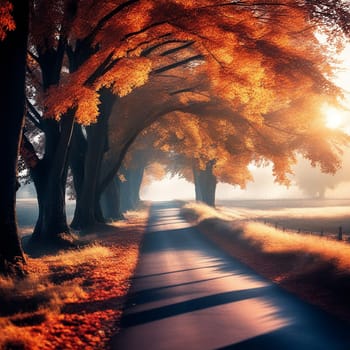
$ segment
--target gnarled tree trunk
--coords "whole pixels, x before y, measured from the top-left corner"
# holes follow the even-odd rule
[[[115,101],[115,97],[108,89],[103,89],[101,92],[100,114],[97,123],[87,127],[87,146],[85,158],[83,181],[81,189],[80,197],[77,202],[76,210],[74,215],[73,224],[75,228],[84,229],[95,224],[96,222],[101,221],[101,213],[99,205],[100,195],[98,191],[98,181],[100,176],[101,162],[107,145],[108,119],[112,110],[113,105]]]
[[[32,242],[40,242],[46,244],[55,244],[58,242],[64,242],[63,236],[70,234],[70,230],[67,221],[65,205],[65,192],[68,164],[68,153],[74,122],[75,109],[67,112],[59,122],[53,119],[42,119],[39,124],[45,135],[45,150],[43,158],[39,160],[37,165],[29,169],[36,188],[38,201],[39,214],[32,237]],[[45,93],[51,87],[59,84],[63,60],[66,47],[66,38],[64,33],[61,33],[57,47],[43,46],[39,46],[36,48],[38,52],[38,62],[41,69],[42,86]]]
[[[24,118],[25,88],[25,72],[27,48],[29,7],[27,0],[12,0],[13,8],[12,14],[16,24],[16,28],[13,32],[8,32],[6,38],[0,42],[0,126],[0,148],[2,152],[1,160],[2,166],[0,184],[0,273],[6,274],[16,271],[11,268],[18,262],[24,262],[24,258],[18,235],[15,206],[16,200],[16,187],[17,161]]]
[[[104,218],[108,220],[117,220],[122,218],[121,206],[120,189],[120,180],[116,177],[107,187],[103,193],[100,200]]]
[[[129,210],[135,209],[138,204],[140,200],[140,196],[139,194],[144,172],[144,166],[140,166],[135,168],[123,169],[123,174],[126,180],[127,181],[121,182],[120,186],[121,200],[121,208],[122,212]]]
[[[31,169],[31,174],[36,188],[39,208],[39,216],[32,236],[32,240],[41,242],[54,243],[58,241],[62,241],[62,235],[70,234],[70,230],[67,222],[65,202],[65,193],[68,164],[68,151],[74,123],[74,111],[70,111],[67,115],[62,118],[59,129],[56,121],[47,121],[46,126],[46,135],[50,135],[49,140],[46,145],[46,150],[44,158],[40,161],[36,167]]]
[[[87,141],[83,133],[81,125],[75,124],[72,137],[71,144],[71,148],[70,152],[69,161],[70,166],[73,176],[73,180],[76,198],[76,202],[75,211],[71,225],[72,228],[79,228],[78,215],[78,210],[81,206],[82,190],[84,179],[84,167],[87,148]]]

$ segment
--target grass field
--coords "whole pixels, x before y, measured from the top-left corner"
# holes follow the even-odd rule
[[[321,235],[321,233],[327,236],[337,237],[340,225],[344,233],[344,239],[349,239],[350,235],[350,200],[308,200],[302,199],[300,200],[285,200],[231,201],[218,201],[217,208],[220,212],[228,217],[237,217],[237,214],[241,219],[256,220],[269,224],[283,230],[284,229]]]
[[[269,224],[264,224],[261,219],[268,220],[283,219],[292,224],[294,219],[299,217],[302,224],[309,224],[311,229],[315,229],[319,223],[330,223],[334,220],[345,220],[350,209],[347,205],[330,207],[317,207],[313,206],[301,208],[289,207],[279,208],[272,205],[268,208],[258,208],[256,204],[251,203],[251,207],[227,207],[220,206],[216,209],[208,207],[202,204],[190,203],[183,207],[182,212],[186,218],[196,224],[199,230],[212,241],[233,256],[248,265],[257,272],[311,303],[316,305],[350,323],[350,244],[346,241],[338,241],[326,236],[313,235],[293,232],[281,229]]]

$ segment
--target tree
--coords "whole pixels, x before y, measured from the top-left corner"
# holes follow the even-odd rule
[[[197,1],[146,1],[140,0],[67,2],[31,1],[33,24],[38,18],[36,30],[32,25],[29,64],[31,76],[41,73],[42,87],[34,78],[26,89],[30,94],[27,103],[32,115],[38,122],[44,110],[52,119],[43,121],[47,135],[44,158],[49,159],[50,169],[47,174],[50,184],[43,186],[50,195],[43,202],[43,223],[38,226],[57,237],[61,231],[69,230],[65,219],[63,186],[65,179],[68,147],[75,122],[88,124],[94,122],[101,111],[108,106],[97,107],[103,99],[100,94],[105,88],[122,97],[148,82],[153,75],[164,76],[181,66],[193,75],[205,72],[208,81],[207,90],[220,97],[236,115],[237,119],[249,132],[244,144],[258,162],[265,158],[273,160],[278,179],[283,181],[295,158],[295,152],[289,152],[289,157],[281,157],[263,142],[273,134],[276,138],[275,145],[283,147],[283,135],[289,135],[287,149],[293,150],[293,143],[299,143],[301,152],[314,162],[321,162],[321,166],[331,171],[337,168],[333,160],[330,141],[324,140],[319,149],[305,138],[317,139],[315,126],[320,118],[302,112],[297,105],[318,104],[322,99],[334,104],[339,91],[328,81],[331,70],[329,52],[315,38],[313,25],[325,33],[337,44],[341,44],[342,34],[349,34],[349,4],[333,0],[267,2],[247,1],[230,3],[207,0],[199,5]],[[9,170],[4,181],[4,221],[14,223],[13,205],[5,205],[13,202],[13,168],[18,149],[22,109],[23,51],[27,30],[18,30],[27,22],[26,11],[20,14],[16,12],[20,2],[14,1],[13,19],[18,21],[17,28],[4,39],[5,32],[14,28],[14,22],[9,15],[11,8],[10,2],[2,0],[0,16],[1,57],[3,78],[18,73],[18,79],[12,80],[9,86],[2,84],[3,98],[9,94],[18,100],[10,106],[5,101],[2,112],[17,115],[3,130],[10,130],[3,139],[4,149],[8,149]],[[182,87],[169,88],[164,94],[175,97],[173,105],[161,110],[154,108],[149,118],[138,112],[130,122],[119,125],[124,131],[115,162],[109,166],[107,152],[101,162],[102,175],[97,180],[97,198],[114,176],[127,149],[139,132],[157,118],[174,110],[180,110],[195,114],[204,103],[193,98],[193,87],[186,82]],[[11,239],[4,241],[3,251],[19,251],[16,229],[12,229]],[[48,96],[46,104],[36,110],[30,107],[40,106],[44,91]],[[302,126],[316,124],[306,132]],[[15,46],[13,36],[21,34]],[[13,50],[20,54],[10,57]],[[52,87],[57,84],[61,85],[57,90]],[[18,57],[13,63],[9,58]],[[44,170],[44,162],[38,162]],[[2,118],[7,123],[11,118]],[[90,206],[97,204],[90,200]],[[12,133],[11,141],[6,141]]]
[[[1,77],[0,90],[1,135],[0,140],[0,148],[4,150],[3,159],[3,167],[0,184],[0,273],[11,273],[16,271],[16,264],[25,262],[18,236],[15,208],[16,178],[17,170],[17,161],[24,117],[25,89],[25,65],[27,45],[28,29],[28,1],[22,0],[14,0],[11,5],[8,1],[0,1],[0,8],[1,17],[0,24],[0,73]]]
[[[295,164],[297,155],[300,154],[309,160],[313,166],[320,165],[322,172],[333,173],[339,168],[341,151],[350,141],[349,137],[340,131],[326,128],[322,111],[322,106],[317,99],[311,104],[310,91],[304,101],[299,99],[290,105],[288,109],[281,110],[265,117],[266,122],[258,128],[253,124],[249,124],[238,115],[233,115],[229,108],[225,108],[224,100],[203,106],[198,115],[193,115],[180,112],[175,112],[164,117],[155,123],[144,133],[148,140],[153,140],[153,147],[167,153],[169,158],[160,157],[156,151],[152,161],[166,160],[169,172],[183,174],[187,180],[194,182],[196,187],[196,199],[203,201],[210,205],[214,205],[215,199],[215,186],[218,181],[245,187],[247,181],[252,179],[248,166],[252,161],[259,165],[273,164],[273,175],[279,183],[289,184],[288,173],[291,173],[291,166]],[[307,123],[307,117],[314,114],[313,123]],[[296,114],[303,120],[300,124],[296,119]],[[193,169],[193,176],[189,173],[188,169]]]
[[[80,176],[80,181],[75,181],[77,186],[82,186],[82,190],[76,189],[78,196],[85,196],[85,205],[81,208],[78,200],[77,215],[73,223],[84,221],[83,225],[93,223],[96,210],[95,190],[91,190],[91,184],[95,184],[99,170],[98,163],[103,154],[106,123],[114,100],[106,87],[112,87],[113,92],[124,95],[145,82],[150,69],[149,60],[145,57],[136,57],[132,60],[121,59],[120,53],[114,58],[110,51],[116,51],[114,42],[105,43],[102,38],[110,36],[112,28],[108,27],[107,35],[104,28],[113,17],[125,13],[127,17],[127,29],[132,31],[135,26],[133,16],[128,15],[128,7],[138,2],[106,1],[107,7],[103,8],[99,2],[93,1],[89,4],[83,3],[77,8],[69,1],[57,6],[50,6],[45,2],[36,3],[33,13],[47,14],[53,11],[54,16],[53,35],[44,33],[45,40],[39,35],[43,33],[40,23],[33,36],[35,45],[35,52],[31,52],[31,56],[39,65],[43,82],[43,91],[49,91],[49,87],[57,84],[61,78],[64,48],[66,48],[69,63],[71,92],[65,86],[64,91],[70,98],[61,104],[54,91],[49,92],[48,105],[52,105],[51,114],[56,115],[59,110],[67,108],[63,113],[69,114],[60,120],[42,120],[39,124],[45,133],[46,145],[43,161],[38,161],[36,169],[31,169],[38,188],[40,214],[33,237],[37,239],[60,237],[60,233],[69,233],[64,208],[64,188],[67,152],[74,121],[74,116],[78,123],[88,124],[95,121],[98,114],[104,114],[95,125],[88,126],[87,149],[87,156],[84,160],[86,166],[88,162],[93,165],[94,173],[77,171],[80,166],[71,158],[73,172]],[[92,7],[99,13],[97,22],[92,21],[91,26],[86,26],[87,21],[81,22],[82,18],[91,18]],[[72,136],[82,140],[78,126]],[[40,113],[34,113],[38,120],[42,119]],[[43,163],[48,171],[41,171]],[[73,142],[74,148],[82,142]],[[134,15],[138,13],[139,8],[135,7]],[[73,100],[73,105],[69,106],[69,99]],[[122,75],[128,76],[126,81]],[[100,146],[95,146],[98,140]],[[94,145],[89,148],[89,143]],[[56,226],[55,230],[49,229]],[[76,105],[74,101],[80,101]]]
[[[30,174],[35,185],[38,199],[39,215],[32,237],[32,241],[38,241],[68,243],[62,238],[62,234],[69,233],[65,209],[65,189],[67,169],[68,146],[70,142],[74,120],[74,110],[67,111],[66,116],[61,121],[45,118],[44,114],[43,97],[51,87],[57,85],[61,79],[66,47],[73,20],[76,14],[76,8],[73,1],[68,0],[59,3],[52,1],[31,1],[31,27],[28,57],[28,83],[27,92],[28,118],[44,135],[43,140],[42,157],[39,158],[28,137],[22,148],[22,155],[30,170]],[[35,162],[29,161],[36,158]]]
[[[152,13],[151,22],[140,22],[138,28],[133,32],[126,32],[128,28],[124,26],[127,21],[122,24],[121,32],[112,38],[128,38],[127,43],[123,40],[116,44],[115,61],[107,55],[106,60],[118,66],[118,56],[127,47],[127,52],[133,57],[140,55],[148,49],[144,48],[151,43],[156,46],[161,44],[162,40],[183,40],[185,45],[191,45],[194,51],[205,57],[208,77],[212,89],[224,99],[230,102],[232,109],[239,111],[240,116],[258,129],[266,115],[288,106],[291,100],[295,100],[311,87],[320,93],[327,92],[334,96],[338,91],[321,73],[328,72],[329,66],[323,64],[321,47],[315,38],[305,16],[315,10],[314,6],[300,6],[294,2],[280,4],[240,3],[224,4],[208,1],[206,5],[198,7],[194,2],[185,1],[164,5],[162,1],[145,8],[146,13]],[[119,159],[101,182],[101,189],[112,179],[121,162]],[[129,132],[128,141],[122,143],[127,146],[134,138],[133,133]],[[232,64],[238,57],[240,64]],[[137,120],[142,123],[142,116]],[[137,129],[135,121],[132,126]],[[130,14],[133,8],[129,7]],[[160,9],[165,10],[160,14]]]
[[[33,4],[32,12],[31,59],[32,86],[38,85],[39,89],[35,91],[34,99],[39,102],[41,93],[50,94],[50,88],[59,84],[60,80],[65,78],[65,52],[67,52],[69,61],[69,70],[72,74],[98,51],[95,38],[109,17],[114,15],[123,9],[125,5],[114,2],[105,2],[116,6],[112,10],[109,6],[107,13],[100,13],[99,19],[94,28],[87,27],[80,23],[82,13],[86,15],[92,6],[101,6],[100,2],[82,3],[77,7],[75,2],[67,0],[61,3],[54,2],[40,1]],[[99,101],[98,95],[102,92],[100,108],[95,107],[90,116],[86,105],[75,108],[68,109],[60,120],[44,117],[40,110],[45,110],[43,105],[36,110],[28,99],[28,103],[33,112],[31,116],[37,126],[42,129],[45,134],[45,151],[42,159],[38,160],[34,167],[30,169],[37,190],[39,206],[39,217],[32,238],[37,241],[61,241],[62,233],[66,235],[69,231],[65,211],[65,185],[67,169],[68,150],[72,135],[78,138],[74,145],[79,143],[79,127],[75,126],[75,132],[73,133],[75,119],[79,123],[87,123],[96,118],[96,111],[102,111],[107,116],[101,117],[98,124],[89,128],[88,136],[97,135],[98,126],[108,119],[108,110],[113,105],[106,89],[102,90],[102,83],[92,97]],[[36,79],[35,72],[40,72],[41,84],[32,83]],[[80,93],[83,95],[90,92],[82,86]],[[57,103],[53,94],[53,107],[57,109]],[[96,69],[96,64],[92,58],[89,64],[94,65],[92,69]],[[95,178],[94,174],[87,173],[86,177]],[[49,18],[50,22],[40,20],[44,17]],[[77,166],[72,166],[73,172],[77,172]],[[100,75],[96,73],[92,80],[97,79]]]
[[[200,5],[194,1],[122,1],[105,1],[103,6],[95,1],[82,4],[77,10],[68,52],[73,70],[59,91],[51,92],[51,114],[58,119],[69,110],[75,110],[76,120],[88,124],[98,117],[99,90],[106,86],[121,96],[146,83],[150,74],[166,72],[180,64],[188,63],[195,67],[196,60],[205,58],[207,75],[212,89],[223,99],[229,101],[232,109],[237,110],[241,116],[258,127],[263,121],[265,115],[282,108],[303,93],[296,82],[303,77],[305,86],[318,87],[318,91],[328,91],[334,95],[336,91],[323,75],[330,67],[324,63],[321,47],[315,38],[307,20],[310,14],[321,12],[313,2],[302,4],[291,1],[270,4],[256,2],[222,3],[215,1],[208,1]],[[135,130],[125,127],[126,140],[122,142],[115,166],[108,166],[102,161],[102,174],[96,195],[92,190],[81,216],[89,223],[94,223],[96,199],[114,176],[121,163],[120,159],[141,128],[136,125],[144,122],[141,114],[133,125]],[[173,61],[165,66],[152,68],[157,59],[148,55],[165,45],[176,45],[160,53],[158,57],[170,56]],[[321,17],[313,16],[319,23]],[[184,52],[194,54],[185,57]],[[92,10],[97,15],[91,17]]]
[[[192,83],[200,81],[201,77],[198,73],[190,79],[183,79],[184,71],[189,70],[186,65],[194,56],[189,53],[183,59],[178,59],[175,65],[173,60],[177,57],[168,57],[172,53],[180,51],[182,47],[177,41],[171,41],[146,51],[152,54],[153,59],[160,67],[156,66],[146,85],[138,88],[122,98],[116,99],[109,118],[108,125],[106,122],[103,134],[99,133],[99,140],[103,142],[105,152],[100,152],[101,172],[89,177],[95,181],[86,186],[82,193],[86,195],[85,200],[79,202],[82,206],[74,218],[73,222],[76,227],[82,227],[93,224],[97,220],[96,213],[96,208],[101,195],[108,185],[114,179],[128,149],[139,133],[159,117],[159,107],[165,112],[177,108],[190,108],[191,102],[182,103],[179,99],[179,95],[175,93],[169,94],[172,90],[182,89]],[[98,164],[95,159],[90,165],[96,170],[100,170]],[[135,65],[132,73],[137,76]],[[163,72],[170,74],[171,70],[171,76],[162,75]],[[84,162],[90,162],[88,156]],[[96,149],[96,142],[91,146]],[[133,67],[130,61],[127,66]]]
[[[121,212],[134,209],[136,208],[140,201],[140,191],[141,187],[153,180],[161,180],[166,174],[166,169],[165,165],[169,156],[167,153],[153,147],[157,133],[146,132],[149,130],[145,129],[136,139],[128,151],[123,161],[122,167],[118,170],[118,175],[120,186],[120,198]]]

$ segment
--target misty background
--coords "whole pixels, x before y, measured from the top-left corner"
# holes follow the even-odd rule
[[[312,199],[350,199],[350,150],[345,150],[343,157],[343,167],[334,175],[324,174],[317,168],[312,167],[307,160],[300,158],[297,164],[294,168],[294,176],[290,176],[291,182],[291,186],[288,187],[274,183],[272,175],[272,167],[270,166],[260,168],[252,167],[251,171],[254,177],[254,182],[249,182],[245,190],[238,187],[219,183],[217,188],[216,195],[216,199],[295,199],[299,198]],[[141,189],[141,198],[145,200],[194,199],[194,185],[182,179],[168,177],[160,181],[155,181],[148,186]]]

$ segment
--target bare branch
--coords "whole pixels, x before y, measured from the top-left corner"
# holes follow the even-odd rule
[[[139,34],[141,34],[155,27],[160,26],[164,24],[168,23],[168,21],[159,21],[161,22],[156,22],[149,25],[137,31],[133,32],[131,32],[125,35],[121,40],[121,41],[125,41],[133,36],[135,36]]]
[[[141,54],[141,56],[147,56],[157,49],[165,45],[173,43],[184,43],[188,41],[175,39],[171,39],[163,42],[158,43],[144,50]]]
[[[194,43],[194,41],[188,41],[188,42],[175,48],[170,49],[165,51],[160,54],[160,56],[166,56],[176,52],[184,49],[193,45]]]
[[[20,154],[24,161],[28,169],[33,169],[37,166],[40,161],[31,142],[29,140],[25,135],[23,132],[20,148]]]
[[[39,57],[35,55],[29,50],[27,50],[28,55],[36,62],[39,64]]]
[[[42,129],[41,123],[42,117],[35,107],[33,105],[26,96],[26,104],[30,111],[33,118],[33,123],[40,129]]]
[[[101,76],[107,71],[113,67],[111,66],[114,66],[118,60],[115,60],[111,62],[113,63],[110,62],[113,56],[114,52],[114,50],[113,49],[105,59],[98,67],[86,80],[83,85],[86,86],[93,84],[96,80],[97,79]]]
[[[190,88],[186,88],[178,90],[177,90],[170,92],[169,93],[170,97],[171,96],[182,93],[189,92],[194,92],[192,91],[196,88],[194,87],[188,87]]]
[[[92,32],[83,40],[91,43],[92,42],[94,38],[107,22],[113,17],[117,14],[119,13],[126,8],[140,1],[141,0],[129,0],[121,4],[102,18],[100,20],[92,31]]]
[[[199,60],[204,60],[204,56],[200,54],[197,55],[193,56],[192,56],[177,62],[159,68],[154,70],[151,74],[157,74],[162,73],[169,70],[176,68],[182,65],[184,65],[192,61]]]
[[[43,131],[42,127],[39,121],[35,118],[33,114],[28,111],[27,110],[26,116],[37,128]]]

